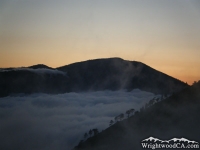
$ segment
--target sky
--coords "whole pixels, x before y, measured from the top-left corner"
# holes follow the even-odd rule
[[[31,66],[37,64],[45,64],[51,67],[57,67],[80,61],[91,59],[102,58],[119,57],[128,60],[133,60],[142,62],[156,69],[190,84],[200,79],[200,41],[200,1],[196,0],[152,0],[150,1],[142,0],[47,0],[0,0],[0,68],[11,67]]]
[[[17,149],[40,150],[53,150],[57,149],[62,150],[68,150],[79,144],[79,141],[84,139],[84,133],[88,132],[91,129],[97,128],[100,132],[109,127],[110,120],[114,120],[114,117],[124,112],[125,118],[127,118],[126,111],[130,109],[135,109],[135,111],[139,110],[146,103],[151,99],[155,97],[159,97],[161,95],[155,95],[152,93],[141,91],[136,89],[130,92],[120,91],[103,91],[83,93],[68,93],[55,95],[43,94],[34,94],[26,96],[5,97],[0,99],[0,145],[0,149]]]

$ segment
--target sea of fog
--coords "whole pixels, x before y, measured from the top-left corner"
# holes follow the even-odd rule
[[[136,89],[130,92],[122,91],[101,91],[97,92],[75,93],[68,93],[55,95],[43,94],[35,94],[24,96],[12,96],[1,98],[0,99],[0,149],[13,150],[21,149],[36,150],[53,150],[57,149],[62,150],[69,150],[79,143],[79,142],[83,137],[84,133],[89,131],[90,129],[97,128],[100,132],[109,126],[110,120],[121,113],[125,113],[129,109],[133,108],[138,111],[144,104],[155,96],[153,93],[146,92]]]

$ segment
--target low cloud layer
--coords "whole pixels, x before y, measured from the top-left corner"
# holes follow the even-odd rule
[[[11,69],[0,69],[0,72],[4,72],[15,71],[28,71],[42,75],[45,74],[59,74],[66,75],[66,73],[65,72],[54,69],[40,68],[36,69],[28,68],[15,68]]]
[[[100,131],[108,127],[111,119],[131,108],[138,109],[155,96],[154,94],[142,91],[136,89],[130,92],[120,91],[105,91],[81,93],[69,93],[56,95],[40,94],[34,94],[27,96],[20,97],[20,96],[0,98],[0,149],[5,149],[10,150],[10,149],[49,150],[59,149],[60,150],[65,150],[72,149],[83,138],[83,134],[91,129],[96,128]]]

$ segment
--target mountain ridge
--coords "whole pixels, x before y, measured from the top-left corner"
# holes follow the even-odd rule
[[[140,62],[134,61],[130,61],[124,60],[120,58],[105,58],[103,59],[97,59],[78,62],[56,68],[52,68],[42,64],[35,65],[28,67],[24,67],[23,66],[24,70],[14,69],[0,69],[0,96],[7,96],[14,93],[36,93],[38,92],[54,94],[69,92],[99,91],[106,90],[119,90],[124,89],[130,91],[136,88],[149,92],[166,94],[176,92],[188,86],[187,84],[168,75],[154,69],[147,65]],[[43,70],[42,76],[26,70],[26,68],[33,69],[39,71]],[[49,71],[45,73],[44,70],[49,68]],[[59,75],[58,70],[60,73]]]
[[[154,140],[160,142],[185,142],[189,143],[198,144],[199,140],[200,128],[199,130],[200,123],[199,119],[200,107],[200,81],[192,86],[186,88],[181,91],[174,94],[168,98],[155,104],[154,105],[134,114],[134,115],[128,118],[118,122],[104,130],[97,135],[90,137],[84,141],[79,143],[73,150],[96,150],[113,149],[118,150],[125,149],[129,150],[134,149],[141,150],[143,149],[141,143],[145,141],[149,142],[150,139],[151,143]],[[170,140],[159,140],[161,139],[172,139]]]
[[[127,61],[120,58],[110,58],[106,59],[101,59],[89,60],[75,63],[57,68],[57,69],[68,73],[68,76],[73,80],[73,90],[88,90],[92,89],[99,90],[105,90],[97,86],[102,84],[102,86],[112,90],[116,90],[123,89],[131,90],[135,88],[139,88],[143,90],[148,91],[155,93],[163,92],[164,93],[172,93],[180,90],[180,87],[176,90],[173,84],[180,83],[183,85],[187,85],[185,83],[159,71],[143,63],[135,61]],[[165,89],[167,87],[166,82],[169,82],[173,87]],[[151,90],[158,88],[164,90],[162,91]],[[82,87],[80,87],[80,83],[83,83]],[[94,75],[98,77],[98,81]],[[76,74],[76,77],[73,76]]]

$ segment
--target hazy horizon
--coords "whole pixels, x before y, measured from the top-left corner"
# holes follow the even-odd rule
[[[29,67],[36,65],[45,65],[51,68],[55,68],[54,69],[68,65],[71,65],[69,64],[63,65],[55,67],[49,66],[45,64],[35,64],[28,66],[24,66],[23,64],[23,66],[9,67],[7,68],[11,68],[15,69],[20,70],[20,68],[24,69],[22,68],[26,67],[24,68]],[[102,59],[107,59],[118,58],[120,57],[112,57],[108,58],[100,58],[85,60],[79,62],[83,62],[91,60]],[[147,63],[146,65],[154,69],[155,69],[158,71],[159,71],[161,70],[157,70],[156,68],[153,68],[153,67],[148,65]],[[193,81],[190,83],[187,82],[187,84],[191,85],[195,82]],[[127,61],[135,61],[133,60],[124,60]],[[183,82],[186,82],[181,80],[181,79],[178,79],[179,80]],[[28,71],[34,71],[35,69],[31,70]],[[163,73],[168,75],[170,75],[164,72]],[[177,79],[177,78],[173,76],[170,77],[172,77]],[[76,63],[78,62],[74,62],[70,64]],[[0,68],[0,69],[7,69],[5,68]],[[46,69],[50,71],[52,70]],[[136,61],[139,62],[141,61]],[[39,70],[41,69],[36,69]],[[120,59],[122,59],[121,57]],[[142,61],[141,63],[143,63]],[[3,71],[5,70],[1,70]]]
[[[133,60],[142,62],[158,70],[176,78],[184,82],[191,84],[200,79],[200,49],[199,41],[200,37],[200,2],[197,0],[186,1],[188,0],[154,0],[150,1],[138,0],[91,0],[79,1],[67,0],[69,1],[60,0],[56,1],[48,0],[41,1],[37,0],[33,1],[27,0],[0,0],[0,68],[27,66],[38,64],[44,64],[54,68],[73,63],[91,59],[117,57],[127,60]]]

